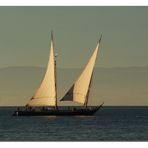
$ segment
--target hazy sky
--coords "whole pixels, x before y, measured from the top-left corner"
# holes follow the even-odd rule
[[[118,67],[141,66],[148,66],[148,7],[0,7],[0,68],[14,66],[36,66],[45,67],[47,64],[49,54],[50,32],[52,29],[54,33],[56,51],[59,55],[57,61],[58,67],[64,68],[68,67],[73,68],[82,68],[87,62],[100,37],[101,33],[103,33],[99,57],[96,63],[96,67]],[[95,79],[96,85],[94,95],[97,102],[101,97],[106,105],[147,105],[147,87],[147,70],[131,71],[123,71],[119,69],[119,75],[118,75],[118,70],[108,73],[97,73],[98,76]],[[1,80],[0,91],[0,105],[17,104],[22,100],[27,101],[39,85],[43,75],[33,79],[37,74],[34,73],[26,75],[25,70],[20,73],[15,72],[15,69],[10,72],[4,69],[1,73],[0,82]],[[71,85],[72,84],[67,85],[63,80],[67,79],[67,83],[74,80],[69,72],[68,77],[64,72],[63,76],[59,75],[62,86],[66,90],[62,90],[61,94],[62,96]]]
[[[83,67],[86,63],[96,45],[96,43],[102,33],[103,33],[102,44],[100,50],[100,54],[96,64],[97,67],[108,67],[143,66],[148,66],[148,7],[0,7],[0,68],[10,66],[40,66],[45,67],[47,64],[49,49],[50,31],[53,30],[54,32],[56,52],[59,54],[58,59],[58,67]]]

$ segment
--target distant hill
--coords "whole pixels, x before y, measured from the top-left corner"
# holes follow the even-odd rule
[[[127,67],[123,68],[96,68],[95,70],[92,88],[90,95],[90,99],[89,104],[93,105],[94,104],[98,104],[104,101],[106,105],[148,105],[148,67]],[[18,105],[25,105],[28,100],[34,93],[39,86],[44,75],[45,69],[40,67],[8,67],[0,69],[0,105],[2,106],[13,105],[17,106]],[[57,72],[58,86],[58,97],[61,98],[68,89],[77,78],[79,75],[82,69],[74,69],[58,68]]]

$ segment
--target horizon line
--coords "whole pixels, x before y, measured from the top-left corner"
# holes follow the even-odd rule
[[[94,67],[98,69],[99,68],[111,69],[112,68],[148,68],[148,66],[120,66],[122,67],[116,66],[112,66],[114,67]],[[23,66],[12,66],[0,67],[0,69],[11,68],[20,68],[27,67],[30,68],[28,67],[37,68],[47,68],[43,66],[37,66],[29,65],[25,65]],[[58,67],[57,65],[57,68],[62,69],[82,69],[85,67]]]

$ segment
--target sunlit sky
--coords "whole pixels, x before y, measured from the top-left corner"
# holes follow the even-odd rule
[[[49,50],[50,38],[50,31],[53,29],[55,41],[55,49],[58,54],[58,67],[68,67],[72,68],[79,67],[83,67],[87,61],[96,45],[96,44],[102,32],[103,35],[99,57],[96,64],[97,67],[118,67],[141,66],[148,66],[148,42],[147,44],[148,36],[148,7],[0,7],[0,68],[11,66],[38,66],[45,67],[47,64]]]

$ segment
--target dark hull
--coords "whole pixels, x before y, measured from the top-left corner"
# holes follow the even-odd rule
[[[100,106],[96,106],[85,108],[81,108],[75,109],[77,108],[65,109],[58,109],[42,110],[32,110],[34,111],[23,110],[15,111],[13,115],[14,116],[90,116],[94,114],[100,109],[102,105]]]

